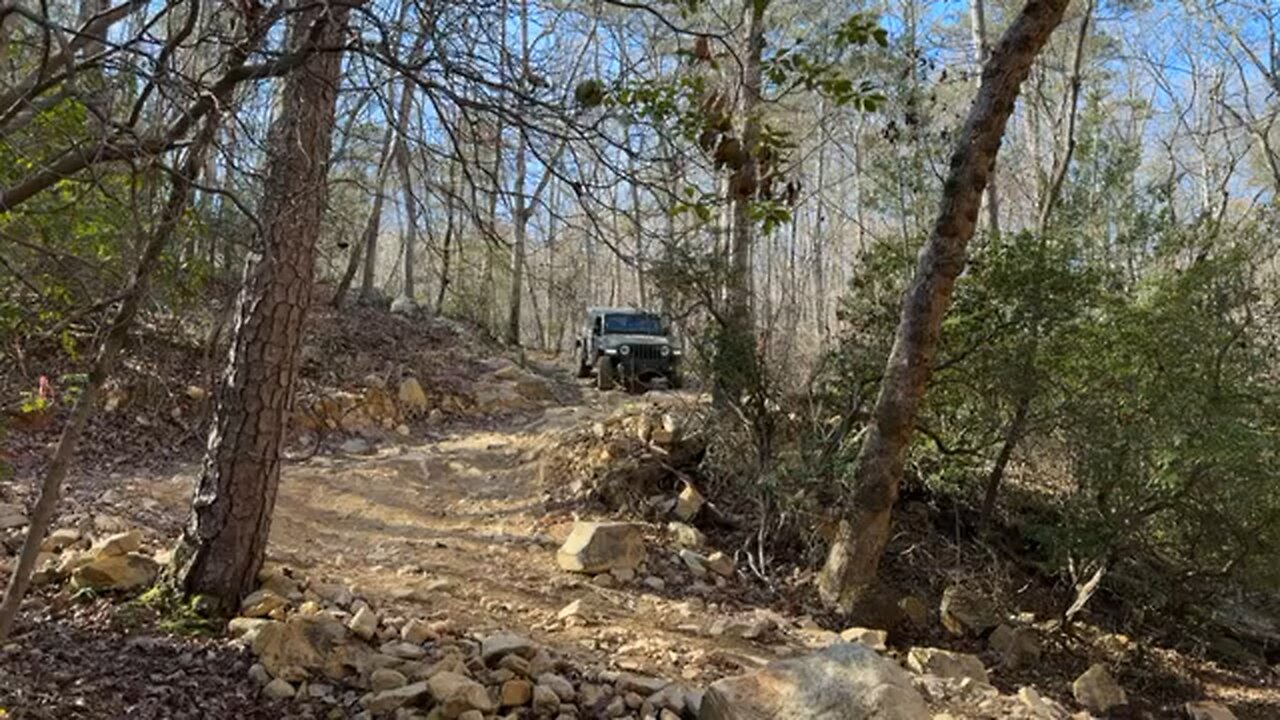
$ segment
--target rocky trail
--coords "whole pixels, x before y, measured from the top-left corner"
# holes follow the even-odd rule
[[[959,633],[988,636],[983,657],[936,648],[887,646],[890,628],[823,629],[809,614],[769,609],[748,570],[735,562],[733,548],[715,548],[694,525],[702,498],[668,485],[668,520],[645,523],[633,517],[576,516],[588,506],[565,500],[564,451],[573,452],[574,439],[623,435],[665,457],[677,453],[682,418],[703,401],[691,392],[598,393],[549,360],[495,364],[473,393],[484,413],[462,418],[392,411],[400,426],[341,439],[304,436],[282,477],[262,584],[229,627],[234,640],[195,638],[170,631],[163,618],[103,599],[98,591],[149,580],[186,515],[197,467],[119,477],[106,494],[82,485],[42,567],[44,590],[28,603],[27,621],[1,656],[0,707],[14,717],[53,718],[159,717],[634,718],[787,718],[805,709],[814,718],[1007,718],[1128,717],[1124,693],[1103,664],[1093,665],[1063,697],[1060,688],[993,686],[986,662],[1035,664],[1041,653],[1037,630],[997,617],[960,592],[943,599],[941,621]],[[903,609],[920,626],[939,623],[938,610],[918,600]],[[617,461],[607,444],[567,463],[603,467]],[[1232,718],[1223,706],[1208,703],[1184,709],[1193,718]],[[426,411],[413,388],[401,385],[392,405]],[[123,558],[142,568],[139,577],[112,575]],[[385,402],[391,391],[374,388],[363,408]]]

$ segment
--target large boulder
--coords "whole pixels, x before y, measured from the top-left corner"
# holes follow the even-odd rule
[[[992,633],[988,641],[989,647],[1000,654],[1005,667],[1012,669],[1028,666],[1038,662],[1041,656],[1041,647],[1039,637],[1035,630],[1030,628],[1014,628],[1007,625],[1000,625]]]
[[[568,537],[557,553],[557,563],[564,570],[594,574],[618,569],[633,570],[643,562],[646,554],[643,537],[639,525],[619,522],[586,522],[580,521],[575,523]]]
[[[717,681],[706,691],[697,717],[703,720],[929,720],[931,714],[905,671],[867,647],[857,644],[839,643],[815,654],[773,662],[758,671]]]
[[[85,588],[102,591],[133,590],[150,586],[154,582],[159,570],[159,564],[151,557],[132,552],[127,554],[113,555],[97,555],[75,569],[71,577],[72,585],[77,588]]]
[[[1105,665],[1099,663],[1092,666],[1073,682],[1072,689],[1075,700],[1091,712],[1098,715],[1105,715],[1113,708],[1127,704],[1127,697],[1125,692],[1110,674]]]
[[[910,669],[921,674],[947,678],[967,678],[984,683],[989,683],[989,677],[980,659],[972,655],[928,647],[912,647],[908,653],[907,664]]]
[[[336,679],[343,677],[359,660],[351,654],[334,652],[346,641],[347,633],[341,622],[327,615],[304,616],[294,615],[283,622],[269,622],[258,627],[252,633],[250,648],[271,676],[295,682],[306,679],[311,671],[322,672],[329,677]]]
[[[998,625],[999,619],[990,601],[978,592],[960,585],[956,585],[945,589],[940,606],[940,612],[943,625],[955,635],[980,635]]]

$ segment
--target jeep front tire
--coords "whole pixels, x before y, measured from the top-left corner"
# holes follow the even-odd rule
[[[602,391],[612,390],[615,386],[614,367],[610,358],[602,354],[596,361],[596,380],[597,388]]]

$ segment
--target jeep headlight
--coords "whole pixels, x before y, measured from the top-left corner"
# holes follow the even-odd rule
[[[663,345],[660,350],[660,354],[662,357],[666,357],[670,356],[671,352],[671,348],[667,345]]]
[[[629,355],[632,349],[627,345],[621,345],[618,349],[619,354],[625,356]]]

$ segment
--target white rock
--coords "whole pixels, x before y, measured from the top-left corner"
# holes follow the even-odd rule
[[[1125,692],[1114,679],[1104,665],[1099,663],[1092,666],[1073,682],[1072,689],[1075,699],[1084,707],[1095,714],[1104,715],[1114,708],[1127,704],[1127,697]]]
[[[910,677],[895,664],[862,645],[841,643],[811,655],[772,662],[758,671],[717,681],[706,692],[699,711],[699,720],[743,720],[795,718],[810,720],[930,720],[931,715],[922,697],[912,686]]]
[[[355,614],[348,623],[348,628],[354,633],[364,639],[368,640],[373,637],[377,629],[378,623],[378,619],[375,613],[367,606],[362,606]]]
[[[287,699],[296,696],[296,689],[287,681],[278,678],[272,680],[263,687],[262,694],[266,697],[274,699]]]

